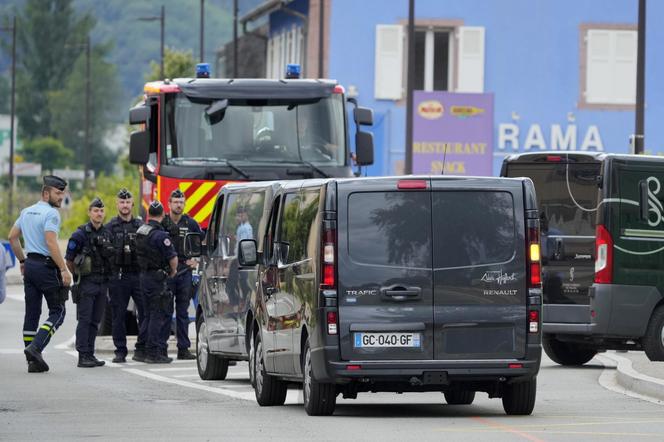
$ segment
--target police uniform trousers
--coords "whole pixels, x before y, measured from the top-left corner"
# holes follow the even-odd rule
[[[62,285],[60,271],[50,258],[30,253],[25,263],[24,275],[25,311],[23,330],[23,338],[25,347],[32,344],[40,351],[44,349],[55,332],[63,322],[65,317],[65,301],[59,293]],[[39,327],[39,322],[42,309],[42,298],[46,300],[48,308],[48,319]]]
[[[100,323],[104,313],[108,286],[106,280],[96,276],[90,276],[88,277],[83,277],[80,283],[80,298],[77,305],[77,318],[78,322],[76,330],[76,349],[80,355],[94,355],[95,341]]]
[[[126,356],[128,352],[126,344],[126,311],[131,297],[136,305],[138,324],[138,334],[134,349],[140,352],[144,352],[147,339],[146,306],[138,272],[123,272],[120,274],[114,275],[109,282],[110,305],[112,309],[112,335],[114,344],[116,348],[115,354],[118,356]]]
[[[189,270],[169,280],[170,287],[175,299],[175,320],[176,326],[177,348],[180,350],[189,349],[191,345],[188,335],[189,321],[189,314],[188,310],[191,299],[192,283],[192,271]],[[163,335],[167,341],[171,332],[171,321],[163,328]],[[173,309],[173,305],[171,303],[170,315],[172,315]]]
[[[169,289],[168,290],[165,274],[152,271],[148,271],[140,273],[140,281],[145,299],[144,304],[146,307],[146,327],[147,331],[146,350],[147,355],[152,356],[157,356],[166,352],[168,336],[164,337],[163,331],[167,323],[169,325],[172,312],[173,299]]]

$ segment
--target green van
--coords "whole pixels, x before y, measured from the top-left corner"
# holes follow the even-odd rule
[[[542,268],[544,305],[543,312],[543,347],[549,358],[562,365],[581,365],[592,359],[597,352],[611,349],[622,350],[643,350],[651,361],[664,361],[664,199],[664,157],[587,153],[557,151],[510,155],[504,160],[501,175],[509,177],[530,177],[535,184],[542,230]]]

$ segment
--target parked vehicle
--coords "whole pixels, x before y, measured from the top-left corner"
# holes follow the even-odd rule
[[[504,160],[502,176],[527,176],[535,183],[542,220],[542,252],[544,300],[543,345],[548,356],[561,365],[581,365],[591,360],[597,352],[611,349],[628,350],[644,350],[651,360],[664,360],[664,252],[661,219],[662,210],[661,183],[664,178],[664,158],[644,156],[591,153],[572,153],[550,152],[509,156]]]
[[[421,177],[388,177],[380,178],[330,179],[280,182],[259,237],[239,242],[238,259],[241,268],[258,274],[250,328],[255,395],[260,406],[283,405],[289,383],[302,384],[305,410],[311,415],[332,415],[338,394],[354,399],[361,392],[443,392],[449,404],[471,404],[477,391],[487,392],[490,397],[501,397],[507,414],[530,414],[534,408],[541,351],[540,319],[541,303],[538,214],[532,181],[523,179]],[[250,187],[240,184],[227,186],[237,192]]]

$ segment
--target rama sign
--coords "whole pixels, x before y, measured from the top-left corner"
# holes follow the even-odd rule
[[[413,173],[418,174],[483,175],[488,176],[492,174],[493,142],[493,94],[459,93],[414,91],[413,131]]]

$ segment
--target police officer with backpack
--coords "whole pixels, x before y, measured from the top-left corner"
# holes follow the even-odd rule
[[[195,220],[184,213],[185,201],[185,194],[178,188],[171,193],[169,200],[170,213],[166,215],[162,223],[166,231],[168,232],[178,254],[178,274],[171,282],[171,289],[174,295],[175,303],[176,329],[177,345],[178,349],[177,358],[181,360],[191,360],[197,357],[189,351],[191,344],[188,336],[189,318],[188,308],[192,297],[192,269],[196,267],[196,260],[187,258],[184,253],[184,245],[186,233],[202,233],[199,225]],[[164,335],[167,340],[170,335],[170,322],[164,329]]]
[[[73,299],[77,306],[76,350],[79,354],[78,367],[87,368],[102,366],[104,362],[97,359],[94,354],[96,337],[99,325],[103,316],[108,288],[108,284],[112,271],[111,260],[115,253],[113,248],[110,234],[103,224],[105,216],[105,205],[99,197],[93,199],[88,208],[89,222],[78,227],[69,240],[65,257],[68,269],[76,276],[76,288],[73,292]]]
[[[139,361],[144,361],[147,332],[145,317],[144,297],[140,285],[139,274],[140,270],[136,248],[136,232],[144,222],[139,218],[135,218],[132,214],[134,203],[133,196],[127,189],[123,188],[117,194],[116,203],[118,214],[107,223],[106,227],[110,231],[115,249],[114,266],[114,272],[109,284],[110,305],[112,309],[112,334],[115,347],[115,356],[112,362],[117,363],[125,363],[128,350],[126,344],[126,311],[131,297],[136,305],[138,324],[138,334],[132,359]]]
[[[139,263],[141,267],[140,282],[145,298],[144,304],[147,308],[146,319],[147,324],[146,363],[169,363],[173,360],[166,355],[167,345],[167,338],[163,334],[163,330],[166,324],[170,323],[170,312],[172,308],[173,299],[167,278],[176,276],[178,264],[177,254],[169,236],[162,226],[164,215],[163,205],[158,201],[153,201],[148,208],[149,221],[138,229],[136,238]]]

